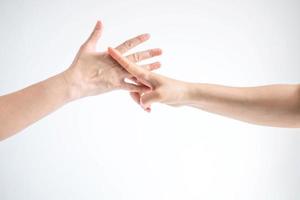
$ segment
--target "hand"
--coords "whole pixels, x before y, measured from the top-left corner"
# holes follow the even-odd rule
[[[66,71],[62,73],[66,81],[70,88],[70,98],[73,100],[87,96],[96,95],[117,89],[124,89],[133,92],[142,92],[150,88],[148,88],[142,85],[138,85],[126,82],[125,79],[129,79],[133,77],[117,63],[111,57],[107,52],[96,52],[96,46],[97,42],[101,36],[102,30],[102,25],[100,21],[97,21],[94,30],[86,42],[82,45],[70,67]],[[126,41],[117,47],[115,48],[122,54],[149,39],[149,34],[143,34]],[[161,54],[161,49],[151,49],[144,51],[135,53],[127,56],[127,59],[135,63]],[[155,62],[142,67],[152,70],[160,67],[160,62]]]
[[[139,85],[144,85],[150,88],[152,90],[142,91],[137,91],[131,92],[131,95],[135,101],[143,107],[143,109],[149,112],[151,111],[151,104],[157,102],[164,103],[169,105],[174,106],[184,105],[188,94],[187,90],[189,86],[188,83],[176,80],[160,75],[156,74],[145,69],[140,67],[129,59],[122,56],[120,52],[116,49],[108,48],[108,53],[127,71],[135,77],[131,79]]]

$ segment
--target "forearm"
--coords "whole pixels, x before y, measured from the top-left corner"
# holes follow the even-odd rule
[[[54,111],[71,100],[68,86],[64,78],[63,74],[60,74],[38,83],[16,92],[0,97],[0,140],[4,139],[14,134],[40,119],[50,113]]]
[[[241,88],[237,87],[230,87],[208,84],[189,84],[188,88],[188,99],[187,104],[201,109],[210,112],[233,118],[251,123],[263,125],[283,127],[300,127],[300,89],[299,85],[272,85],[266,86]]]

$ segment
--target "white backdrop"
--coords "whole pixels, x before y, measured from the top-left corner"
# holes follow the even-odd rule
[[[184,199],[231,200],[293,200],[300,199],[300,129],[285,129],[264,127],[247,124],[190,108],[173,108],[162,105],[154,105],[151,114],[146,113],[133,103],[126,92],[120,91],[85,99],[69,104],[30,127],[21,133],[0,143],[0,200],[16,200],[20,199],[33,200],[71,199],[140,200]],[[42,0],[0,0],[0,94],[11,92],[60,72],[68,67],[81,43],[87,38],[97,19],[102,19],[105,28],[98,50],[105,50],[107,46],[115,46],[126,39],[145,32],[151,33],[152,39],[138,49],[160,47],[165,51],[161,59],[163,66],[159,73],[183,80],[241,86],[250,86],[275,83],[300,83],[300,71],[300,2],[291,0],[251,0],[245,1],[223,0],[148,1],[128,0],[124,1],[82,0]]]

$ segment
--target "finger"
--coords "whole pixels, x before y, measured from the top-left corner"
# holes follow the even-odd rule
[[[161,63],[159,62],[154,62],[154,63],[143,65],[141,67],[148,70],[152,71],[157,69],[161,67]]]
[[[128,72],[134,76],[139,79],[144,77],[144,75],[146,75],[148,71],[142,68],[141,68],[134,63],[132,62],[127,58],[122,56],[119,51],[116,50],[110,47],[108,49],[108,53]]]
[[[130,92],[130,95],[135,102],[140,105],[142,105],[140,103],[140,99],[141,95],[137,92]],[[147,112],[151,112],[151,107],[146,107],[148,108],[142,108]]]
[[[153,57],[158,56],[162,54],[162,50],[158,48],[154,49],[152,49],[140,52],[135,53],[127,56],[128,59],[133,62],[139,62],[143,60],[148,59]]]
[[[89,47],[90,48],[91,48],[95,49],[98,41],[102,34],[103,26],[101,22],[102,21],[97,21],[96,25],[95,26],[93,31],[85,43],[85,45]]]
[[[142,85],[137,85],[130,83],[128,83],[124,81],[121,85],[120,89],[128,90],[128,91],[132,92],[136,92],[143,93],[149,91],[150,89],[149,87]]]
[[[128,51],[138,45],[146,41],[150,38],[150,34],[143,34],[128,40],[124,42],[120,45],[115,48],[116,49],[122,54]]]
[[[159,62],[155,62],[153,63],[139,66],[147,70],[152,71],[153,71],[160,68],[161,67],[161,63]],[[139,82],[137,78],[128,73],[126,73],[124,78],[127,78],[136,83],[142,84],[143,83]]]
[[[135,102],[140,105],[140,94],[137,92],[130,92],[130,95]]]
[[[150,108],[151,104],[159,101],[160,99],[160,94],[156,91],[153,91],[145,93],[140,97],[140,102],[141,106],[145,109]]]

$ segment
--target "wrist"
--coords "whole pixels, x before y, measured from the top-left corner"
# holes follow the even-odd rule
[[[47,98],[51,99],[55,99],[55,101],[57,104],[58,105],[62,105],[67,103],[71,101],[71,97],[69,87],[64,78],[64,74],[60,73],[45,80],[37,84],[37,87],[40,88],[41,92],[40,96],[47,96]]]
[[[179,81],[179,85],[177,82],[176,86],[176,90],[175,91],[176,95],[171,95],[176,98],[172,100],[172,104],[178,106],[187,106],[191,104],[193,100],[194,96],[195,84],[187,82]]]
[[[201,100],[201,85],[203,84],[195,83],[186,83],[186,88],[185,101],[185,105],[190,106],[194,106],[195,104],[199,104],[199,103]]]
[[[80,98],[80,95],[78,87],[72,79],[71,74],[68,70],[65,71],[57,75],[61,81],[65,88],[65,91],[66,99],[68,102],[73,101]]]

